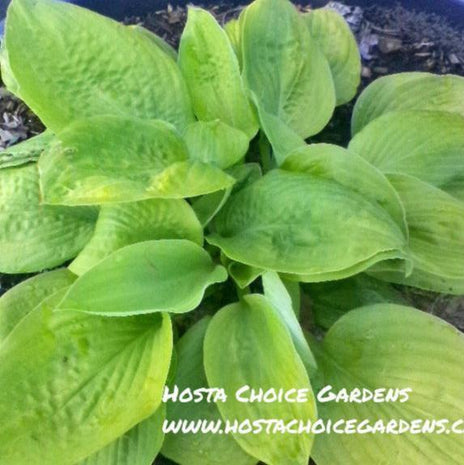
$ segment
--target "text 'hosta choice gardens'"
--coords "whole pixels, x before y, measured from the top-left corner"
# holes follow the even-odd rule
[[[406,305],[399,289],[405,285],[439,293],[464,295],[464,77],[416,73],[385,76],[364,89],[353,107],[352,138],[347,148],[309,141],[327,125],[336,107],[354,99],[360,80],[360,59],[356,43],[345,21],[334,10],[318,9],[302,14],[288,0],[257,0],[242,10],[239,17],[221,25],[205,10],[191,6],[178,51],[142,27],[123,25],[79,7],[53,0],[13,0],[8,11],[1,55],[2,78],[9,90],[25,102],[44,123],[47,131],[0,153],[0,273],[35,273],[0,298],[0,465],[150,465],[159,453],[181,465],[307,465],[311,457],[318,465],[461,465],[464,460],[464,408],[463,334],[444,321]],[[368,434],[338,434],[306,428],[296,431],[281,425],[336,424],[351,419],[377,426]],[[163,425],[185,421],[251,425],[251,430],[167,432]],[[401,419],[406,424],[448,419],[453,428],[417,433],[411,428],[397,435],[374,432]],[[221,394],[217,400],[163,401],[163,393],[204,392],[214,389]],[[274,432],[261,426],[271,420],[280,427]],[[316,309],[318,326],[310,321]],[[254,401],[236,395],[255,395]]]

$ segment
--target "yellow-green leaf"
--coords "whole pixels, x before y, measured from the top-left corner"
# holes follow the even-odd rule
[[[419,72],[411,72],[390,75],[377,79],[364,90],[358,99],[353,111],[352,122],[352,135],[356,134],[371,121],[386,113],[394,111],[417,110],[444,111],[464,115],[464,77],[453,75],[437,75]]]
[[[281,168],[288,171],[308,174],[322,179],[333,180],[344,187],[354,191],[385,209],[407,236],[408,232],[405,217],[405,213],[398,194],[385,176],[375,168],[355,154],[335,145],[329,144],[310,144],[289,154]]]
[[[255,115],[246,94],[240,73],[239,63],[227,36],[211,14],[199,8],[190,7],[188,11],[188,20],[182,35],[179,48],[179,65],[186,81],[191,95],[194,111],[199,120],[208,121],[219,119],[223,122],[242,131],[251,139],[257,131],[258,127]]]
[[[386,271],[378,275],[392,282],[397,282],[439,292],[455,294],[464,294],[464,204],[443,191],[410,176],[394,174],[388,176],[395,188],[398,192],[405,207],[407,220],[410,232],[409,245],[414,268],[412,274],[406,278],[402,273],[389,271],[389,263],[381,264],[372,270],[376,272]]]
[[[253,465],[258,461],[245,453],[230,434],[196,433],[187,433],[177,432],[166,435],[162,450],[162,454],[181,465]],[[205,334],[211,318],[204,318],[188,330],[176,345],[178,360],[177,372],[171,391],[175,388],[181,392],[187,389],[193,390],[205,388],[208,384],[204,370],[203,351],[203,346]],[[206,398],[199,402],[192,402],[186,403],[167,401],[167,421],[176,425],[184,421],[198,422],[202,421],[213,422],[220,422],[221,418],[217,405],[213,402],[207,402]]]
[[[265,272],[262,277],[264,295],[275,310],[279,318],[289,331],[297,352],[301,359],[310,377],[317,371],[317,364],[305,338],[302,328],[299,322],[294,309],[291,297],[287,290],[285,285],[276,272]]]
[[[256,0],[246,8],[241,19],[241,43],[244,78],[247,86],[256,96],[259,108],[268,113],[277,117],[299,136],[305,138],[317,133],[326,125],[332,114],[335,104],[335,91],[328,63],[316,42],[312,39],[304,20],[289,0]]]
[[[234,183],[232,178],[214,166],[195,161],[190,161],[188,151],[184,141],[171,125],[160,120],[145,121],[139,119],[108,116],[100,116],[74,123],[58,134],[59,142],[42,154],[39,164],[44,201],[51,204],[97,204],[135,201],[153,198],[180,198],[204,194],[225,188]]]
[[[202,227],[189,204],[185,200],[162,199],[153,199],[141,201],[102,206],[93,236],[82,251],[71,264],[69,268],[74,274],[81,275],[87,271],[113,252],[125,246],[139,242],[157,239],[187,239],[200,245],[203,243],[203,232]]]
[[[122,316],[158,312],[184,313],[197,307],[202,300],[205,289],[212,284],[226,280],[227,274],[223,267],[214,263],[208,253],[198,245],[188,240],[174,239],[140,242],[124,247],[113,253],[77,279],[58,307],[63,310],[70,310],[110,316]]]
[[[187,89],[175,61],[150,38],[136,30],[85,9],[67,3],[50,0],[14,0],[9,7],[5,30],[5,41],[7,53],[8,67],[17,82],[17,93],[53,132],[57,132],[76,120],[104,114],[137,117],[145,119],[162,119],[182,130],[193,120]]]
[[[333,180],[304,173],[273,170],[256,182],[231,196],[214,220],[214,232],[206,238],[210,243],[219,247],[230,259],[258,268],[298,275],[297,280],[316,281],[346,277],[361,271],[382,259],[405,258],[406,238],[400,226],[377,202]]]
[[[22,142],[16,144],[0,152],[0,168],[6,168],[23,165],[32,162],[36,162],[39,158],[42,152],[51,144],[54,139],[53,133],[46,131],[36,136],[34,136]]]
[[[60,265],[67,260],[75,257],[91,237],[94,228],[96,217],[94,209],[85,208],[72,208],[42,205],[39,187],[39,178],[36,164],[28,164],[16,167],[0,169],[0,271],[4,273],[23,273],[40,271]]]
[[[99,451],[93,454],[77,465],[152,465],[154,459],[160,451],[164,437],[162,430],[162,424],[165,418],[165,407],[163,403],[149,418],[141,422],[114,441]]]
[[[0,299],[0,345],[25,316],[28,314],[46,298],[57,292],[70,286],[76,278],[76,275],[64,268],[37,275],[22,282],[6,292]]]
[[[19,323],[0,348],[0,414],[2,418],[0,433],[0,462],[10,465],[73,465],[115,440],[138,423],[154,413],[160,404],[162,392],[168,371],[172,349],[172,332],[169,316],[161,314],[115,319],[93,316],[80,312],[53,312],[54,307],[62,297],[61,291],[37,307]]]
[[[211,164],[193,160],[189,160],[181,162],[176,162],[170,166],[154,179],[149,191],[151,196],[163,198],[178,198],[194,197],[219,191],[229,189],[235,182],[234,178],[222,170]]]
[[[311,386],[305,369],[295,349],[289,333],[265,298],[259,295],[247,295],[238,303],[226,306],[214,316],[207,330],[204,345],[204,359],[206,375],[210,386],[219,386],[224,388],[228,396],[227,401],[216,403],[224,419],[240,422],[267,419],[275,419],[284,423],[294,420],[306,422],[315,420],[316,416],[315,402]],[[267,433],[265,427],[261,432],[245,434],[233,433],[236,440],[246,452],[269,465],[307,465],[314,437],[308,434],[298,435],[280,432],[276,434]],[[250,390],[238,391],[245,386],[257,390],[281,389],[286,392],[290,390],[303,390],[305,402],[240,402],[236,397],[237,393],[243,397],[249,396]]]
[[[137,31],[144,36],[149,39],[157,46],[163,51],[171,58],[176,62],[178,57],[177,52],[174,48],[158,35],[142,26],[138,25],[130,25],[128,27]]]
[[[372,427],[379,420],[386,425],[392,421],[415,422],[416,432],[428,421],[448,419],[451,423],[437,428],[443,432],[415,434],[411,432],[400,434],[323,434],[316,437],[313,456],[318,465],[349,465],[393,463],[397,465],[405,465],[426,463],[460,465],[464,454],[464,438],[463,434],[445,433],[453,421],[460,420],[460,431],[464,414],[464,404],[462,393],[464,382],[464,373],[461,368],[464,339],[462,333],[438,318],[412,308],[385,304],[380,304],[354,310],[343,317],[330,329],[320,348],[318,360],[324,384],[332,387],[330,393],[335,394],[344,389],[349,393],[356,389],[367,389],[368,393],[380,389],[379,396],[385,397],[390,388],[393,396],[396,389],[412,389],[399,395],[396,402],[347,402],[343,401],[319,402],[318,407],[321,419],[336,421],[354,419],[359,424],[366,419]]]
[[[192,159],[211,164],[221,168],[226,168],[231,166],[242,160],[247,152],[249,143],[247,135],[243,132],[218,120],[205,122],[201,121],[192,124],[187,127],[184,136],[185,141]]]
[[[334,10],[325,8],[323,9],[314,9],[304,15],[310,31],[311,35],[323,52],[328,62],[330,67],[335,88],[337,105],[341,105],[348,102],[355,96],[361,80],[361,58],[356,40],[348,24],[340,13]]]
[[[230,19],[224,26],[224,30],[227,35],[231,45],[237,57],[240,67],[241,65],[241,58],[242,60],[241,51],[241,28],[239,19]]]
[[[410,175],[444,190],[464,201],[464,116],[447,112],[423,111],[402,111],[388,113],[375,119],[354,137],[350,143],[349,150],[360,155],[384,173],[394,173]]]

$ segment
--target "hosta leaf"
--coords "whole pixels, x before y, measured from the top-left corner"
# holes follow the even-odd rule
[[[225,270],[222,266],[215,265],[206,251],[196,244],[187,240],[158,240],[137,243],[118,250],[80,277],[70,289],[63,301],[59,305],[60,309],[71,310],[110,316],[121,316],[162,311],[166,312],[183,313],[194,309],[201,302],[205,289],[211,284],[224,281],[227,277]]]
[[[199,120],[208,121],[219,119],[225,123],[242,131],[251,139],[255,134],[258,128],[257,121],[247,97],[242,81],[238,61],[226,34],[211,14],[204,10],[190,6],[188,12],[188,20],[182,35],[179,48],[179,65],[186,80],[191,95],[194,111]]]
[[[332,9],[315,9],[304,15],[312,37],[320,47],[326,58],[330,67],[335,88],[337,105],[341,105],[351,100],[356,94],[361,79],[361,61],[358,46],[355,38],[348,24],[343,17],[337,12]]]
[[[93,237],[70,266],[70,270],[79,275],[87,271],[113,252],[125,246],[139,242],[157,239],[187,239],[200,245],[203,243],[203,233],[202,228],[195,214],[189,204],[183,200],[159,199],[111,205],[106,205],[101,208]]]
[[[335,275],[340,278],[354,274],[382,259],[403,257],[406,239],[400,228],[387,212],[376,203],[356,192],[332,180],[302,173],[273,170],[255,183],[233,195],[215,218],[215,231],[207,238],[210,243],[219,247],[231,259],[254,267],[304,276],[298,280],[315,281],[330,279]]]
[[[351,140],[349,150],[360,155],[383,172],[390,173],[408,174],[440,188],[464,201],[464,116],[445,112],[412,111],[391,112],[377,118],[369,124]]]
[[[265,272],[262,277],[264,294],[275,310],[279,318],[289,331],[291,335],[295,348],[303,363],[310,377],[317,371],[317,364],[305,338],[304,334],[293,308],[292,300],[284,284],[277,273],[273,272]]]
[[[237,192],[247,186],[250,185],[262,177],[262,171],[261,166],[257,163],[244,163],[246,164],[241,164],[231,167],[226,171],[237,180],[233,187],[233,193]]]
[[[99,116],[75,123],[59,134],[60,142],[43,154],[39,162],[42,188],[45,202],[63,204],[94,204],[135,201],[158,197],[179,198],[203,194],[224,188],[233,183],[232,179],[220,170],[212,166],[188,160],[187,147],[176,131],[169,125],[160,120],[147,121],[109,116]]]
[[[205,163],[209,163],[217,166],[220,168],[226,168],[238,162],[243,159],[248,149],[248,138],[245,133],[219,121],[197,122],[189,126],[184,134],[184,138],[190,153],[191,158]]]
[[[364,90],[355,105],[352,118],[352,135],[356,134],[371,121],[386,113],[394,111],[417,110],[444,111],[464,115],[464,77],[453,75],[436,75],[428,73],[411,72],[390,75],[377,79]]]
[[[407,279],[400,273],[389,274],[384,277],[393,282],[398,282],[439,292],[458,294],[464,293],[464,218],[464,204],[439,189],[410,176],[395,174],[388,177],[398,192],[405,207],[410,232],[409,245],[414,266],[414,271]],[[381,271],[384,265],[380,265],[376,271]],[[385,263],[386,268],[388,272],[388,263]]]
[[[305,22],[291,3],[286,0],[257,0],[244,10],[241,22],[241,41],[243,64],[243,74],[247,85],[256,96],[259,106],[264,111],[279,118],[300,137],[305,138],[317,133],[326,125],[332,114],[335,103],[335,94],[330,69],[326,59],[311,36]]]
[[[256,464],[257,460],[247,455],[230,434],[226,435],[194,433],[187,434],[180,432],[167,434],[162,449],[162,454],[181,465],[251,465]],[[190,328],[177,344],[178,364],[177,374],[173,383],[181,392],[185,389],[193,390],[207,387],[208,384],[204,370],[203,357],[203,344],[206,331],[209,324],[210,318],[205,318]],[[220,421],[221,417],[217,405],[213,402],[207,402],[205,398],[202,402],[181,403],[167,401],[167,420],[171,422],[179,422],[184,420],[196,422],[204,420],[214,422]]]
[[[150,192],[152,196],[164,198],[178,198],[193,197],[211,193],[230,188],[235,182],[234,178],[213,165],[197,161],[189,161],[177,162],[170,166],[154,179]]]
[[[15,78],[11,69],[8,57],[8,52],[5,44],[5,40],[2,40],[0,44],[0,59],[1,79],[7,89],[13,94],[18,95],[19,93],[19,86]]]
[[[228,394],[228,401],[216,403],[224,419],[241,421],[273,418],[287,422],[293,420],[314,421],[316,416],[315,403],[310,383],[303,365],[296,352],[289,333],[276,315],[265,298],[259,295],[247,295],[241,302],[227,306],[214,316],[208,328],[204,343],[205,371],[210,386],[222,386]],[[310,434],[299,435],[284,433],[270,434],[265,431],[255,434],[234,434],[235,439],[246,452],[269,465],[283,464],[304,465],[308,464],[313,438]],[[236,391],[246,385],[253,389],[307,389],[306,402],[277,402],[273,403],[241,402],[236,399]]]
[[[0,168],[8,168],[16,166],[20,166],[32,162],[36,162],[39,158],[41,154],[50,144],[55,139],[51,132],[47,131],[27,140],[14,145],[0,152]]]
[[[241,27],[239,19],[230,19],[224,26],[224,30],[226,33],[238,60],[239,65],[241,66],[242,55],[241,54]]]
[[[3,344],[0,351],[0,411],[3,426],[0,430],[0,462],[11,465],[22,465],[26,463],[33,465],[73,465],[105,446],[154,412],[161,402],[161,395],[168,371],[172,348],[172,333],[169,316],[162,314],[113,319],[88,315],[80,312],[53,312],[53,308],[62,296],[62,291],[46,300],[21,321]]]
[[[52,271],[40,274],[28,279],[17,285],[5,293],[0,299],[0,345],[21,320],[45,299],[60,290],[69,287],[77,277],[65,268]]]
[[[252,98],[257,107],[262,129],[272,147],[274,157],[278,165],[282,164],[289,153],[306,146],[306,143],[303,138],[296,133],[290,126],[277,116],[266,111],[260,106],[256,95],[252,94]]]
[[[333,420],[342,419],[368,420],[372,426],[379,419],[386,424],[391,420],[411,421],[448,419],[452,422],[464,417],[464,402],[462,396],[464,373],[461,368],[464,345],[463,335],[444,321],[420,311],[407,307],[384,304],[361,308],[348,313],[331,328],[322,344],[319,363],[326,385],[331,385],[334,394],[344,388],[349,392],[354,389],[412,389],[406,402],[399,401],[384,403],[372,402],[360,403],[328,402],[319,404],[320,418]],[[320,465],[346,465],[394,463],[400,465],[426,463],[459,465],[464,455],[464,439],[462,435],[429,433],[417,434],[407,432],[402,434],[325,434],[316,436],[313,458]]]
[[[335,322],[349,311],[362,306],[380,303],[389,303],[406,304],[406,300],[401,293],[390,285],[382,281],[373,278],[365,274],[359,274],[348,279],[339,281],[316,283],[305,285],[304,289],[310,298],[311,303],[310,308],[316,324],[326,329],[330,328]]]
[[[250,184],[262,176],[261,167],[255,163],[248,163],[236,165],[226,170],[227,174],[231,175],[235,180],[235,184],[224,191],[218,191],[193,200],[192,202],[192,206],[203,227],[206,227],[220,210],[228,199],[231,193],[237,191]]]
[[[138,424],[120,437],[99,451],[82,461],[77,465],[151,465],[154,459],[160,451],[164,437],[162,430],[162,425],[165,418],[165,407],[163,403],[152,416]]]
[[[63,203],[67,204],[86,203],[99,203],[138,200],[150,197],[149,191],[154,179],[165,169],[174,163],[188,159],[187,147],[171,126],[159,120],[148,121],[110,116],[98,116],[72,124],[58,135],[60,141],[42,155],[39,164],[44,200],[48,203]]]
[[[136,25],[130,25],[128,27],[137,31],[144,36],[149,39],[172,59],[176,62],[178,57],[177,55],[177,51],[169,44],[166,41],[156,34],[142,26]]]
[[[227,266],[227,269],[230,276],[235,282],[240,289],[244,289],[254,282],[254,281],[266,271],[263,269],[246,265],[238,262],[230,261]]]
[[[192,207],[201,224],[203,228],[207,227],[208,225],[220,210],[227,200],[232,190],[233,189],[229,188],[222,191],[217,191],[213,193],[205,195],[196,199],[192,200]]]
[[[187,90],[176,64],[154,41],[138,31],[87,10],[66,3],[49,0],[13,0],[8,12],[5,36],[8,64],[18,84],[19,95],[53,132],[59,131],[75,120],[103,114],[121,115],[150,119],[162,119],[183,130],[193,119]]]
[[[4,169],[0,169],[0,271],[4,273],[23,273],[40,271],[46,268],[56,267],[77,254],[91,237],[96,219],[94,210],[87,208],[73,208],[49,206],[40,204],[39,182],[36,164],[28,164],[22,166]]]
[[[404,209],[396,192],[385,176],[360,157],[340,147],[329,144],[311,144],[288,155],[281,168],[289,171],[303,173],[330,180],[334,180],[341,185],[358,193],[362,196],[375,202],[389,213],[407,236],[407,229]]]
[[[301,291],[299,282],[291,281],[286,280],[281,277],[280,278],[284,286],[286,291],[290,297],[293,311],[298,319],[300,317],[301,305]]]

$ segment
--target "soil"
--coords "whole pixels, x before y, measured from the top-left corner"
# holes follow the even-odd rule
[[[336,2],[329,2],[328,6],[337,10],[346,18],[356,36],[362,56],[362,82],[359,92],[379,76],[405,71],[426,71],[440,74],[451,73],[464,75],[464,25],[460,28],[452,25],[440,16],[407,10],[399,5],[390,8],[373,6],[365,9]],[[27,107],[0,86],[0,149],[39,133],[43,130],[43,126]],[[442,317],[464,332],[464,298],[443,295],[402,287],[402,291],[411,305]],[[186,20],[186,8],[168,6],[167,8],[141,17],[126,18],[125,24],[140,24],[161,36],[176,48]],[[333,119],[323,132],[312,138],[312,142],[324,141],[346,146],[349,140],[350,121],[353,102],[336,109]],[[224,3],[203,3],[199,5],[210,10],[222,24],[239,14],[241,7],[233,7]],[[0,275],[0,294],[28,276],[12,276]],[[166,465],[174,463],[164,459],[157,459],[156,464]],[[299,7],[304,10],[311,7]]]

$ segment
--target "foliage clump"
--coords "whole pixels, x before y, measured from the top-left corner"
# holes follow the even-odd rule
[[[159,452],[183,465],[244,464],[305,465],[311,456],[319,465],[391,463],[463,463],[463,434],[400,435],[274,434],[163,434],[163,420],[306,421],[349,419],[384,421],[448,418],[454,420],[464,417],[462,354],[463,334],[438,319],[406,306],[389,283],[405,284],[428,290],[459,295],[464,292],[464,78],[409,72],[378,79],[362,93],[354,109],[349,147],[304,142],[326,126],[336,106],[354,99],[360,80],[360,59],[354,38],[341,17],[325,8],[301,14],[286,0],[256,0],[222,28],[208,12],[192,6],[178,52],[143,28],[124,26],[86,10],[53,0],[13,0],[9,7],[2,53],[2,76],[9,89],[28,104],[47,127],[47,131],[0,154],[0,273],[37,273],[72,260],[69,266],[40,274],[18,285],[0,298],[0,462],[9,465],[149,465]],[[324,384],[340,390],[399,388],[412,391],[405,404],[322,403],[316,394]],[[181,388],[222,387],[231,397],[226,403],[163,404],[164,384]],[[240,403],[232,394],[245,383],[255,389],[305,389],[309,398],[299,403]],[[312,297],[317,320],[328,331],[320,342],[300,326],[301,291]],[[188,312],[202,313],[205,302],[224,302],[177,338],[178,321]],[[237,296],[221,295],[225,283],[236,286]]]

